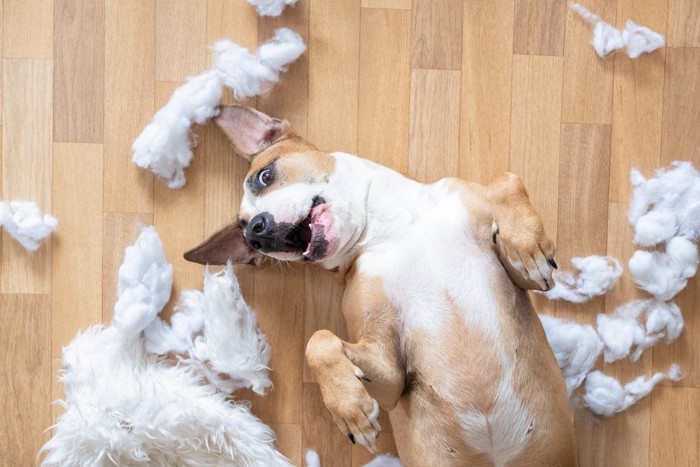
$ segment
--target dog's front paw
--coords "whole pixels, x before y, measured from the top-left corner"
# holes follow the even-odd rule
[[[554,284],[552,277],[553,270],[558,267],[554,259],[555,251],[554,242],[546,235],[539,216],[529,204],[525,206],[513,208],[493,224],[493,240],[496,245],[499,255],[514,282],[525,289],[539,289],[545,291],[551,289]]]
[[[347,360],[334,369],[335,375],[326,383],[321,383],[321,387],[324,403],[341,431],[347,435],[352,443],[358,442],[364,446],[372,453],[377,452],[376,439],[381,428],[378,422],[379,408],[377,401],[370,396],[359,377],[363,373]]]

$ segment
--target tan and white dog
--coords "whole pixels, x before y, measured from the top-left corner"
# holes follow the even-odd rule
[[[306,357],[318,380],[326,407],[343,433],[374,451],[379,428],[377,421],[380,406],[389,411],[400,457],[406,465],[568,466],[577,464],[573,420],[562,375],[525,289],[549,289],[555,248],[547,235],[519,177],[505,173],[486,187],[448,178],[426,186],[380,165],[348,154],[322,152],[293,132],[288,123],[242,106],[223,107],[217,121],[240,154],[251,161],[237,223],[225,228],[185,255],[186,259],[204,264],[224,264],[229,258],[236,262],[259,264],[264,255],[284,260],[311,262],[343,276],[346,285],[342,308],[353,343],[345,342],[327,330],[318,330],[307,344]]]

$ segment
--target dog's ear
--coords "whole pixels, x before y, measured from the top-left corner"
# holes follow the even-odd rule
[[[289,122],[270,117],[263,113],[251,108],[238,105],[226,105],[220,107],[219,115],[214,120],[230,140],[238,153],[248,160],[252,160],[255,155],[281,138],[290,128]]]
[[[184,258],[189,261],[201,264],[224,265],[230,260],[234,263],[241,263],[246,264],[259,265],[265,257],[262,254],[249,246],[245,241],[241,227],[236,224],[232,224],[223,228],[200,245],[188,251],[184,254]]]

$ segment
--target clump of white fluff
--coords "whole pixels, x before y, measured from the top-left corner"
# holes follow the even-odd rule
[[[649,53],[665,45],[664,36],[653,31],[646,27],[638,25],[629,19],[623,31],[602,20],[596,15],[578,3],[573,3],[570,7],[580,15],[583,20],[592,25],[593,29],[592,45],[597,54],[602,58],[615,51],[625,49],[630,58],[635,59],[643,53]]]
[[[117,329],[126,337],[134,337],[146,328],[155,318],[169,300],[172,287],[173,272],[172,267],[166,260],[162,244],[154,227],[148,227],[143,229],[136,243],[126,248],[124,261],[118,271],[118,296],[114,311],[114,322]]]
[[[667,243],[665,251],[649,251],[639,250],[635,252],[629,262],[630,271],[637,286],[651,294],[659,300],[669,300],[683,290],[687,284],[688,279],[693,277],[696,273],[698,265],[698,253],[696,243],[682,237],[674,237]]]
[[[680,335],[684,326],[684,321],[679,308],[676,304],[655,300],[637,300],[628,303],[616,309],[612,315],[599,314],[597,318],[597,330],[605,347],[604,356],[606,362],[613,362],[629,356],[634,361],[638,360],[644,350],[651,347],[661,340],[672,342]]]
[[[578,387],[579,387],[596,363],[603,350],[604,346],[597,332],[589,325],[584,325],[563,319],[545,315],[539,315],[540,319],[544,328],[549,344],[553,351],[558,364],[564,375],[569,396]]]
[[[659,372],[648,378],[640,376],[623,386],[614,378],[597,371],[590,373],[586,381],[586,388],[584,399],[586,406],[595,413],[600,415],[609,416],[628,408],[650,393],[653,388],[662,380],[667,379],[677,381],[681,378],[680,371],[677,365],[672,365],[666,373]]]
[[[166,105],[158,111],[151,122],[135,140],[132,147],[133,162],[140,167],[148,169],[167,181],[169,187],[175,189],[183,187],[186,182],[184,170],[190,164],[192,157],[190,130],[192,123],[203,124],[217,114],[222,92],[220,85],[224,84],[233,89],[236,98],[240,100],[263,93],[279,80],[279,74],[305,51],[306,47],[300,36],[289,29],[283,28],[277,30],[273,38],[258,48],[254,56],[245,48],[226,40],[215,43],[213,47],[215,65],[213,69],[191,78],[176,90]]]
[[[205,271],[203,292],[195,291],[185,291],[176,309],[170,326],[158,320],[146,330],[147,350],[159,353],[176,352],[190,354],[185,363],[196,366],[217,388],[229,393],[241,388],[250,388],[261,396],[272,384],[268,376],[270,353],[269,343],[258,328],[255,314],[244,301],[231,264],[215,275]]]
[[[608,256],[591,256],[582,258],[576,257],[571,260],[572,265],[577,269],[578,273],[563,271],[554,272],[555,286],[544,294],[550,299],[561,299],[572,302],[579,303],[585,302],[594,297],[603,295],[614,287],[621,275],[623,269],[618,259]]]
[[[36,251],[39,247],[40,242],[51,234],[57,228],[57,220],[52,216],[48,214],[42,214],[36,203],[29,201],[14,200],[7,202],[0,202],[0,225],[7,233],[21,244],[27,251],[32,252]]]
[[[293,5],[299,0],[247,0],[249,4],[250,4],[256,7],[256,10],[260,16],[279,16],[286,7]]]
[[[362,467],[401,467],[402,465],[400,459],[390,454],[382,454],[377,456]],[[321,467],[321,463],[319,455],[315,450],[308,449],[305,454],[306,467]]]
[[[65,401],[59,402],[65,411],[53,428],[53,437],[41,448],[46,454],[43,466],[176,465],[190,466],[203,465],[257,465],[286,466],[291,465],[274,447],[274,433],[251,413],[247,406],[230,401],[212,385],[202,383],[200,375],[186,367],[175,365],[161,357],[145,351],[142,336],[127,339],[113,327],[93,326],[73,340],[63,351],[63,375],[59,378],[65,389]]]

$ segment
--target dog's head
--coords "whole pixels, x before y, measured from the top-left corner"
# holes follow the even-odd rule
[[[216,122],[231,141],[236,151],[252,163],[244,182],[244,193],[237,221],[216,233],[202,244],[184,254],[185,259],[202,264],[224,264],[230,259],[236,263],[259,264],[265,255],[283,260],[319,262],[331,258],[350,242],[358,224],[354,217],[346,191],[348,182],[337,183],[336,158],[319,150],[294,133],[287,121],[272,118],[251,108],[235,105],[222,107]]]

